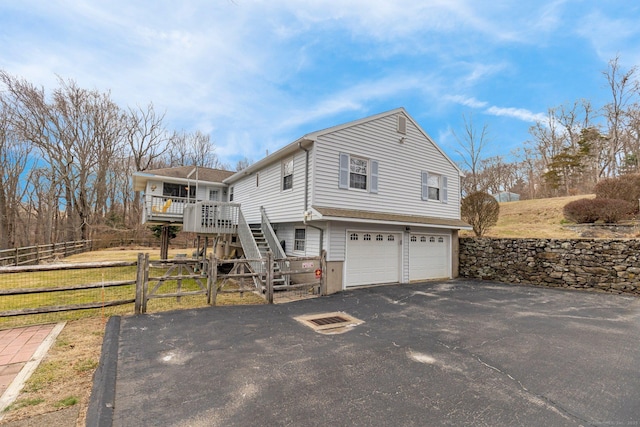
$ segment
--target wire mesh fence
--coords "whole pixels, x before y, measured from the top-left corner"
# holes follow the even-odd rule
[[[115,262],[111,263],[95,263],[6,268],[0,270],[0,328],[29,324],[40,324],[89,316],[133,313],[135,296],[136,270],[136,262]]]

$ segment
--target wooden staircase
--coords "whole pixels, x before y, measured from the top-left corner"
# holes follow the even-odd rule
[[[259,251],[262,258],[266,258],[267,253],[270,249],[266,239],[263,233],[259,224],[250,224],[250,228],[254,239],[257,245]],[[281,267],[278,262],[274,261],[273,264],[274,277],[273,282],[275,290],[279,286],[285,285],[285,279],[281,273]]]

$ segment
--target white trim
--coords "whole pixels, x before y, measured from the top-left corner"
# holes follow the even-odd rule
[[[448,225],[440,225],[424,223],[390,221],[378,220],[363,219],[357,218],[337,217],[323,216],[322,218],[318,218],[319,221],[337,221],[357,223],[370,224],[388,225],[407,226],[411,226],[433,228],[455,230],[472,230],[472,226],[464,227],[460,227]]]

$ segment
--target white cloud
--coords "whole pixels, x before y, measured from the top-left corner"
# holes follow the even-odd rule
[[[444,99],[451,101],[464,106],[475,108],[482,108],[487,106],[488,104],[487,102],[478,100],[473,97],[467,97],[460,95],[453,95],[449,96],[445,96]]]
[[[520,120],[528,122],[544,121],[546,118],[546,114],[542,113],[534,113],[526,109],[509,107],[507,108],[493,106],[485,110],[485,113],[492,115],[506,117],[511,117]]]

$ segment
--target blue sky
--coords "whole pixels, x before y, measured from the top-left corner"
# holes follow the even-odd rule
[[[475,126],[488,125],[491,140],[484,155],[505,155],[530,137],[526,130],[550,108],[586,97],[598,108],[609,100],[602,72],[617,54],[624,70],[640,63],[640,3],[626,0],[582,1],[375,0],[319,1],[282,0],[82,1],[0,0],[0,68],[51,90],[57,85],[56,75],[76,80],[82,87],[108,91],[122,107],[154,103],[157,110],[166,111],[166,124],[171,128],[210,133],[220,159],[232,165],[243,156],[256,160],[309,132],[403,106],[453,159],[458,145],[450,130],[462,131],[462,114],[472,114]]]

